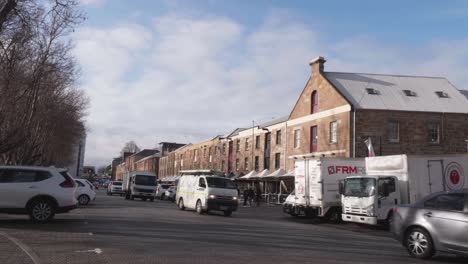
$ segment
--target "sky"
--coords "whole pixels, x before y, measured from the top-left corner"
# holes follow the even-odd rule
[[[97,166],[109,164],[112,158],[118,156],[125,143],[132,140],[141,148],[154,148],[160,142],[194,143],[227,133],[239,127],[250,127],[253,121],[260,123],[289,114],[310,75],[309,61],[318,56],[326,57],[325,71],[380,73],[447,77],[458,89],[468,89],[468,1],[321,1],[239,0],[235,1],[197,0],[78,0],[88,18],[74,33],[75,48],[74,52],[82,72],[78,86],[86,91],[91,101],[87,119],[88,129],[85,164]]]

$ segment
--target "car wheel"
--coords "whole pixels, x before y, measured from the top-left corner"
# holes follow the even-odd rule
[[[230,210],[226,210],[228,211],[224,211],[224,216],[227,217],[231,216],[232,215],[232,211]]]
[[[39,200],[33,201],[29,207],[29,214],[32,221],[36,223],[44,223],[49,221],[54,217],[55,213],[55,207],[53,203],[49,200],[45,199],[43,199]]]
[[[160,199],[163,200],[165,200],[165,194],[162,194]]]
[[[413,228],[406,233],[405,240],[405,245],[407,249],[409,254],[413,257],[423,259],[427,259],[433,256],[435,252],[432,240],[428,232],[421,228]]]
[[[141,199],[144,201],[147,201],[147,198],[146,197]]]
[[[154,202],[154,198],[150,198],[150,202]]]
[[[185,210],[184,203],[182,198],[180,198],[178,204],[178,208],[181,210]]]
[[[202,206],[202,204],[200,200],[198,200],[196,204],[196,212],[199,214],[203,214],[204,212]]]
[[[89,203],[90,199],[91,198],[87,195],[83,194],[84,195],[80,195],[78,198],[79,205],[87,205]]]

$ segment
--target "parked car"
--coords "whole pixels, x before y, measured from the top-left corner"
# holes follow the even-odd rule
[[[394,216],[391,227],[392,232],[408,251],[410,255],[417,258],[426,259],[431,258],[436,251],[447,252],[464,255],[468,255],[468,189],[463,190],[446,192],[438,192],[430,195],[418,202],[410,205],[401,205],[393,208]]]
[[[122,196],[124,195],[124,191],[122,189],[122,181],[111,181],[108,186],[107,189],[107,195],[120,194]]]
[[[10,166],[0,166],[0,212],[15,214],[28,214],[33,222],[41,223],[49,221],[54,218],[55,214],[64,213],[76,208],[77,202],[75,195],[77,185],[66,169],[61,169],[53,167]]]
[[[162,200],[166,199],[165,198],[165,193],[167,189],[172,185],[169,184],[158,184],[156,191],[156,198],[158,198]]]
[[[91,201],[95,200],[96,194],[93,187],[92,186],[87,180],[83,179],[74,179],[77,184],[77,189],[75,195],[78,201],[79,205],[88,205],[90,201]]]
[[[95,181],[92,183],[95,188],[95,190],[98,190],[99,188],[99,182]]]
[[[170,200],[168,201],[173,201],[175,200],[176,190],[177,192],[177,187],[175,186],[171,186],[165,191],[164,195],[165,199]]]

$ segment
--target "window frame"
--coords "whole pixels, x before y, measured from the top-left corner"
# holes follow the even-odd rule
[[[282,130],[280,129],[276,131],[276,145],[281,145],[282,143]]]
[[[429,122],[428,125],[428,140],[430,144],[440,144],[441,142],[441,131],[440,122],[435,122]],[[432,133],[433,125],[435,125],[436,131],[435,131],[437,135],[437,141],[432,141]]]
[[[275,153],[275,169],[280,169],[281,165],[281,153],[279,152],[277,153]]]
[[[388,120],[387,123],[387,138],[388,142],[393,143],[399,143],[400,141],[399,133],[400,127],[399,121],[397,120]],[[392,137],[393,132],[392,127],[393,129],[392,124],[396,124],[396,138]]]
[[[255,147],[256,149],[260,149],[260,142],[261,140],[260,135],[256,135],[255,138]]]
[[[301,130],[299,127],[298,129],[294,129],[293,134],[293,145],[294,149],[299,149],[301,144]]]
[[[442,193],[431,197],[423,202],[423,208],[428,209],[443,211],[448,211],[455,212],[466,213],[467,207],[467,195],[464,193]],[[463,196],[462,200],[463,202],[461,210],[450,208],[442,208],[438,207],[438,203],[437,202],[438,198],[442,197],[443,196]],[[433,201],[434,201],[434,204],[429,206],[427,203]]]
[[[315,90],[311,93],[311,108],[310,110],[311,114],[314,114],[318,112],[318,105],[319,107],[318,100],[318,92],[319,91]]]
[[[338,122],[336,119],[335,121],[331,121],[329,124],[329,143],[332,144],[337,144],[338,142]],[[333,128],[333,124],[334,126],[334,131]]]

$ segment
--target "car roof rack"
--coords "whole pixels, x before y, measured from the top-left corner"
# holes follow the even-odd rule
[[[202,169],[198,170],[183,170],[179,171],[179,173],[181,176],[186,175],[199,175],[212,176],[216,176],[225,177],[223,172],[218,171],[214,170],[206,169]]]

